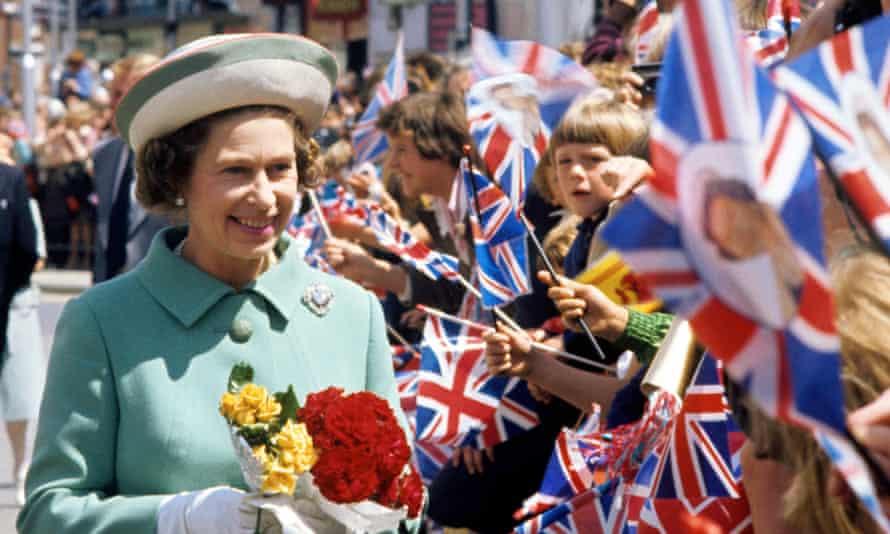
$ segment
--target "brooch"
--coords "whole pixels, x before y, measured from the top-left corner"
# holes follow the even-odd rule
[[[334,298],[334,292],[328,287],[320,283],[313,283],[306,288],[303,295],[302,302],[311,312],[320,317],[326,315],[329,311]]]

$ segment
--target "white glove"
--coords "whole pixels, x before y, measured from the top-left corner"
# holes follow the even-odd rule
[[[161,503],[158,515],[156,533],[161,534],[254,534],[257,524],[258,513],[260,518],[259,530],[265,534],[294,534],[312,531],[298,529],[302,524],[295,513],[288,514],[286,510],[291,510],[292,499],[287,496],[264,497],[256,494],[247,494],[240,490],[229,487],[220,486],[198,491],[182,493],[168,497]],[[287,527],[283,527],[279,515],[284,521]]]

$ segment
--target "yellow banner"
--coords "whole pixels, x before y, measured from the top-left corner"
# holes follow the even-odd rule
[[[574,279],[579,282],[595,286],[614,302],[637,311],[648,313],[658,310],[662,304],[639,280],[616,252],[609,252]]]

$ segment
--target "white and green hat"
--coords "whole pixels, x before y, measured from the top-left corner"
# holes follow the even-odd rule
[[[119,133],[138,154],[147,141],[171,133],[195,120],[223,110],[252,105],[271,105],[293,110],[301,119],[308,135],[316,129],[326,109],[336,82],[338,67],[334,57],[327,49],[312,41],[295,35],[261,33],[257,34],[232,34],[207,37],[194,41],[175,50],[151,69],[133,85],[118,106],[115,119]]]

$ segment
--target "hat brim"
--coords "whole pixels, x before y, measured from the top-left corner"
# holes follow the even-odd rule
[[[308,135],[318,127],[329,101],[337,78],[337,64],[332,54],[320,45],[304,38],[282,34],[247,34],[202,39],[173,53],[143,76],[126,94],[116,111],[116,124],[121,135],[138,154],[147,141],[166,135],[198,119],[224,110],[253,105],[266,105],[282,107],[293,111],[299,116]]]

